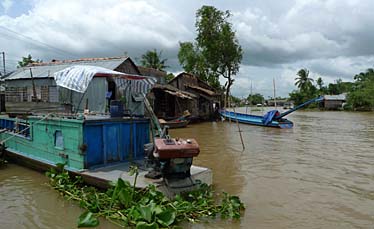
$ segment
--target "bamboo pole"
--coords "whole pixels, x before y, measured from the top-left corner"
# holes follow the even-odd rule
[[[241,131],[237,116],[235,109],[235,107],[233,107],[233,111],[235,115],[236,119],[236,121],[237,125],[240,138],[242,146],[242,149],[244,152],[245,148],[245,147],[242,135],[242,131]]]

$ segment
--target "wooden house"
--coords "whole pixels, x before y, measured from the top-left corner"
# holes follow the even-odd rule
[[[325,95],[324,98],[323,103],[323,108],[329,110],[337,110],[342,109],[344,104],[346,101],[346,95],[344,92],[343,94],[335,95]]]
[[[180,90],[179,89],[168,84],[155,84],[152,89],[151,93],[148,96],[152,102],[154,111],[157,117],[167,120],[177,118],[183,115],[186,110],[194,114],[198,114],[198,107],[197,98],[198,98],[195,94]]]
[[[192,117],[197,118],[201,120],[209,120],[213,118],[217,110],[217,109],[221,107],[221,94],[217,93],[215,89],[197,77],[197,76],[184,72],[178,75],[167,84],[171,85],[179,89],[179,90],[186,91],[193,94],[197,97],[197,109],[190,111]]]
[[[119,85],[112,77],[94,77],[85,93],[83,94],[66,89],[57,87],[54,78],[54,73],[71,66],[76,65],[86,65],[95,66],[130,74],[137,75],[141,74],[139,70],[132,60],[128,57],[111,57],[109,58],[87,58],[75,60],[54,60],[48,63],[37,63],[24,67],[18,69],[5,79],[5,90],[6,112],[12,114],[25,114],[45,112],[60,112],[69,113],[82,111],[86,108],[93,112],[102,113],[106,112],[108,108],[108,101],[113,100],[118,100],[124,97],[124,92],[119,90]],[[128,101],[133,101],[132,98],[127,98]]]
[[[138,70],[140,71],[141,75],[152,77],[156,79],[158,84],[166,84],[166,78],[165,80],[167,73],[164,71],[162,71],[157,69],[144,67],[142,66],[137,66]]]

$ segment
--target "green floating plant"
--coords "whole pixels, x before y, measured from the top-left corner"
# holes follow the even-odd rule
[[[98,217],[102,217],[122,227],[129,226],[134,226],[137,228],[170,228],[182,221],[197,222],[200,218],[207,217],[215,217],[219,215],[223,218],[239,219],[242,212],[245,208],[239,197],[230,195],[224,192],[222,196],[215,195],[210,185],[202,184],[196,190],[178,195],[172,200],[168,199],[162,192],[158,191],[154,185],[150,185],[143,189],[135,189],[138,172],[137,167],[130,167],[130,173],[135,176],[134,183],[132,184],[119,178],[117,182],[110,188],[104,191],[84,184],[83,179],[79,176],[71,177],[65,169],[63,164],[57,166],[57,169],[52,169],[45,174],[49,177],[50,185],[57,190],[65,197],[70,200],[79,201],[80,205],[85,211],[78,219],[78,227],[96,227],[99,223]]]

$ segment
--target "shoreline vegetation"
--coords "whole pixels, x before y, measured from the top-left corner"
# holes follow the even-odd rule
[[[368,113],[373,112],[374,114],[374,110],[361,110],[343,109],[345,108],[339,109],[333,109],[335,110],[321,108],[317,107],[313,107],[313,105],[309,106],[311,107],[306,107],[302,109],[298,110],[299,111],[311,111],[330,112],[355,112],[360,113],[360,112],[364,113]],[[238,106],[234,108],[244,108],[253,109],[250,111],[254,112],[260,112],[262,111],[261,107],[253,106]],[[263,106],[264,110],[265,108],[269,108],[272,106]],[[283,110],[287,110],[289,109],[285,109]],[[248,110],[249,113],[250,110]],[[279,107],[281,107],[280,105]]]
[[[194,223],[208,217],[213,218],[218,217],[235,220],[240,218],[245,208],[239,197],[230,195],[224,192],[219,195],[213,192],[212,187],[201,183],[199,188],[193,191],[177,195],[173,199],[169,199],[162,193],[156,190],[156,186],[150,185],[144,189],[136,189],[135,187],[138,174],[138,167],[130,167],[130,173],[135,177],[134,184],[131,184],[127,181],[120,179],[107,190],[100,190],[94,187],[85,185],[80,176],[71,177],[68,172],[64,169],[65,164],[58,164],[56,169],[52,169],[46,173],[51,187],[56,190],[66,199],[79,202],[80,207],[85,210],[78,218],[77,227],[95,227],[99,225],[99,218],[104,218],[117,225],[122,227],[151,228],[171,228],[176,226],[181,222],[186,221]]]
[[[289,93],[289,97],[287,98],[276,97],[275,100],[282,100],[288,102],[288,103],[293,102],[295,107],[311,99],[321,96],[326,96],[343,95],[344,99],[340,99],[342,102],[342,106],[332,110],[357,111],[361,112],[362,111],[367,112],[374,111],[374,69],[370,68],[365,71],[353,76],[354,82],[343,82],[343,80],[339,78],[333,83],[325,84],[322,78],[319,77],[315,80],[309,76],[309,70],[305,68],[298,70],[295,82],[296,89]],[[257,104],[265,104],[264,96],[259,93],[252,94],[252,88],[251,92],[245,100],[234,96],[230,96],[231,104],[243,106],[246,104],[256,105]],[[311,104],[307,109],[316,108],[322,110],[329,110],[329,109],[318,107],[318,104]],[[275,99],[269,97],[268,102]]]

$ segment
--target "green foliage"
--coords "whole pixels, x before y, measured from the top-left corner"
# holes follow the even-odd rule
[[[295,90],[293,91],[289,94],[291,102],[292,101],[294,101],[294,105],[299,105],[305,102],[318,96],[318,90],[314,86],[309,90],[302,91],[300,90]],[[309,107],[316,107],[317,105],[316,103],[314,104],[309,105]]]
[[[316,84],[319,89],[318,89],[312,84],[313,80],[309,78],[309,71],[306,69],[302,69],[297,73],[298,77],[294,80],[297,80],[295,84],[300,89],[294,91],[290,93],[290,99],[294,101],[296,106],[319,95],[326,95],[324,94],[336,95],[344,93],[348,93],[347,100],[347,104],[345,104],[344,109],[350,110],[354,110],[369,111],[374,110],[374,69],[370,68],[366,72],[362,72],[354,76],[355,83],[349,82],[343,82],[342,79],[337,79],[335,83],[330,83],[326,88],[321,77],[317,78]]]
[[[206,60],[197,44],[193,44],[192,42],[180,42],[180,48],[178,53],[178,57],[179,61],[183,68],[186,72],[191,73],[199,77],[203,81],[207,83],[211,86],[217,89],[221,86],[218,80],[218,75],[210,69]]]
[[[318,84],[319,90],[321,90],[324,84],[324,83],[321,77],[319,77],[316,82],[317,86]]]
[[[241,99],[237,97],[230,95],[229,101],[232,103],[234,103],[236,105],[240,105],[241,101]]]
[[[78,227],[95,227],[99,225],[99,221],[94,215],[92,212],[87,211],[85,212],[79,216],[78,221]]]
[[[354,77],[355,81],[352,87],[352,89],[348,94],[348,106],[355,110],[368,110],[366,111],[374,110],[374,70],[370,68],[366,72],[362,72]]]
[[[24,67],[30,64],[35,63],[40,63],[43,61],[38,59],[37,60],[33,60],[31,55],[30,54],[26,57],[22,57],[22,61],[19,61],[18,64],[17,68],[22,67]]]
[[[57,169],[52,169],[46,173],[50,181],[50,185],[68,199],[79,201],[80,205],[86,211],[78,218],[78,227],[93,227],[99,224],[98,218],[103,217],[122,227],[151,228],[168,228],[182,221],[196,222],[199,218],[208,216],[213,217],[220,214],[222,218],[231,218],[235,219],[240,218],[244,206],[238,197],[229,195],[224,192],[221,202],[217,203],[215,195],[210,186],[203,184],[196,190],[176,196],[173,200],[167,199],[164,194],[157,190],[155,186],[150,185],[144,189],[135,189],[136,180],[138,173],[137,167],[130,168],[130,173],[135,175],[135,181],[133,185],[119,178],[118,180],[112,187],[105,191],[99,190],[93,187],[87,186],[83,183],[81,177],[70,177],[68,172],[63,169],[64,164]]]
[[[233,76],[238,73],[243,51],[236,37],[235,33],[232,29],[232,25],[228,20],[231,15],[229,11],[221,11],[212,6],[203,6],[196,12],[196,22],[195,24],[197,32],[196,43],[188,42],[184,42],[180,43],[180,48],[178,56],[180,62],[185,71],[198,75],[212,86],[216,88],[220,88],[219,79],[219,75],[227,79],[227,81],[225,85],[226,95],[230,95],[230,89],[234,81]]]
[[[165,81],[168,82],[169,82],[176,77],[175,76],[173,73],[168,73],[165,77]]]
[[[346,93],[352,90],[353,86],[353,83],[349,82],[344,82],[340,79],[339,79],[335,81],[337,82],[335,83],[330,83],[327,88],[326,92],[328,93],[326,94],[336,95],[344,93]]]
[[[167,59],[162,59],[162,51],[158,52],[155,48],[154,50],[149,50],[144,54],[141,56],[141,60],[140,61],[142,66],[159,70],[164,71],[165,68],[167,68],[166,63]]]
[[[262,104],[264,100],[264,99],[263,95],[262,95],[258,93],[250,95],[249,95],[247,99],[250,103],[250,105]]]
[[[297,73],[298,77],[294,79],[296,80],[295,84],[299,89],[300,90],[295,90],[290,93],[289,96],[290,96],[290,100],[294,101],[294,105],[299,105],[307,101],[316,97],[317,97],[320,92],[317,89],[313,84],[313,79],[309,77],[309,70],[305,69],[300,69]],[[322,87],[323,82],[321,78],[317,80],[321,86]],[[313,104],[309,106],[315,106],[317,105]]]
[[[239,197],[235,196],[230,196],[230,195],[226,193],[222,193],[224,194],[224,197],[222,201],[222,206],[221,213],[223,217],[238,219],[240,218],[240,209],[244,208],[244,206],[242,202],[240,201]]]
[[[311,87],[313,86],[313,83],[311,82],[315,81],[311,78],[309,78],[309,69],[308,71],[305,67],[304,69],[300,69],[297,73],[298,77],[294,79],[296,80],[295,84],[300,90],[301,91],[306,91]]]
[[[226,99],[230,94],[230,89],[235,80],[232,77],[238,73],[243,51],[236,37],[235,33],[232,29],[232,26],[228,19],[231,15],[229,11],[221,11],[212,6],[203,6],[197,11],[196,20],[197,35],[196,39],[198,47],[200,47],[202,55],[203,55],[210,69],[216,76],[220,75],[227,79],[225,86],[226,92]]]

